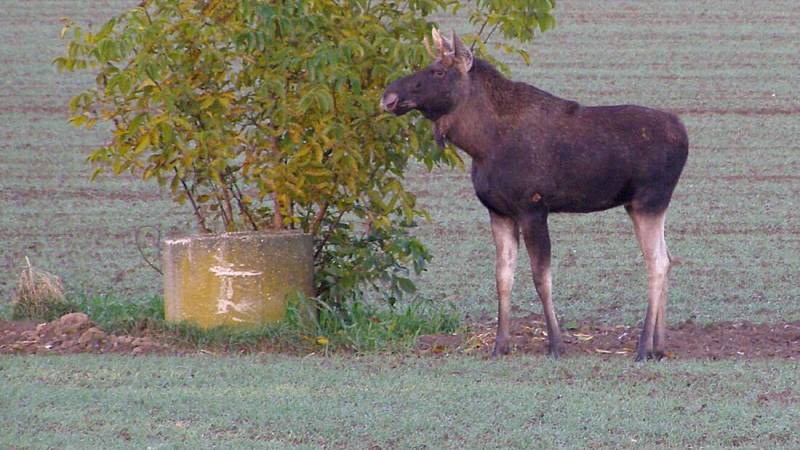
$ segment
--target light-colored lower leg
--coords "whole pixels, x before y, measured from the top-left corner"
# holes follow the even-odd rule
[[[552,279],[549,261],[546,266],[541,268],[539,273],[534,273],[534,280],[536,289],[542,304],[544,314],[548,333],[551,354],[557,357],[564,352],[564,347],[556,315],[551,293],[552,287]],[[536,267],[536,262],[532,260],[532,267]]]
[[[495,356],[509,352],[511,296],[514,280],[519,241],[519,228],[513,219],[493,214],[490,214],[491,220],[491,227],[496,250],[496,283],[498,302],[498,325],[495,346],[493,354]]]
[[[670,267],[670,259],[664,236],[665,213],[655,214],[646,214],[629,211],[634,223],[636,235],[645,260],[648,272],[648,306],[637,354],[637,360],[655,356],[660,356],[666,332],[666,321],[665,314],[667,294],[668,275]]]
[[[671,257],[667,249],[667,261],[668,259],[667,271],[663,282],[663,286],[661,290],[661,296],[659,300],[659,308],[657,312],[654,338],[653,351],[663,355],[666,335],[666,310],[667,296],[669,281],[669,274],[671,270]],[[666,244],[664,241],[664,245],[666,248]]]

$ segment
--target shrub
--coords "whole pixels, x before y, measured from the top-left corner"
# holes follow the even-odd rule
[[[96,172],[129,173],[169,188],[176,203],[189,203],[200,232],[292,228],[311,233],[315,240],[316,284],[319,298],[331,306],[360,301],[371,288],[390,304],[415,288],[408,275],[423,270],[431,255],[410,231],[426,214],[402,184],[410,163],[422,162],[429,168],[439,165],[461,166],[461,160],[452,148],[441,149],[433,145],[428,123],[381,113],[377,101],[388,82],[427,63],[422,37],[430,33],[432,14],[449,14],[461,8],[461,3],[447,0],[384,1],[342,0],[265,1],[261,0],[143,0],[139,6],[114,17],[94,32],[67,21],[61,35],[70,37],[66,54],[54,60],[60,70],[92,69],[97,85],[71,99],[72,124],[91,128],[99,121],[113,124],[110,140],[89,155]],[[466,38],[482,53],[493,34],[530,42],[537,27],[544,30],[554,25],[551,0],[479,1],[470,4],[468,18],[479,30]],[[497,47],[528,57],[524,51],[504,43]]]

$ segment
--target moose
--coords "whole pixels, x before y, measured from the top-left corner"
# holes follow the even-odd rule
[[[549,213],[588,213],[623,206],[632,220],[636,238],[644,257],[648,274],[648,304],[635,360],[662,359],[665,353],[667,287],[671,261],[664,234],[665,214],[688,155],[688,139],[685,127],[674,114],[636,105],[588,106],[560,98],[528,84],[509,80],[488,62],[475,57],[454,32],[448,40],[434,27],[432,34],[435,52],[425,38],[424,43],[434,60],[430,65],[408,76],[393,81],[382,95],[381,106],[386,111],[399,116],[415,109],[432,122],[435,141],[440,147],[449,142],[472,157],[471,178],[477,198],[488,209],[496,254],[496,284],[498,300],[498,323],[492,358],[509,353],[511,294],[521,231],[529,257],[534,284],[543,307],[550,354],[558,358],[565,350],[552,299],[551,258],[548,218]]]

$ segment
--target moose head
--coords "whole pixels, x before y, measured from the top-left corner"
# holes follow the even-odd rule
[[[432,28],[432,37],[436,52],[432,50],[426,37],[423,44],[435,60],[432,64],[413,74],[396,80],[389,85],[382,96],[381,105],[385,111],[401,116],[413,109],[419,110],[427,119],[434,120],[453,111],[459,103],[469,94],[469,74],[473,64],[473,55],[453,31],[450,39],[444,38],[437,29]]]

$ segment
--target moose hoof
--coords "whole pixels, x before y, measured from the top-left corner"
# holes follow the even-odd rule
[[[510,347],[507,341],[496,341],[491,356],[493,359],[510,353]]]
[[[636,362],[642,362],[651,360],[654,361],[660,361],[665,358],[666,354],[660,350],[654,351],[639,351],[635,359]]]
[[[559,343],[554,345],[552,343],[549,347],[549,354],[552,358],[557,359],[564,355],[567,352],[563,343]]]

